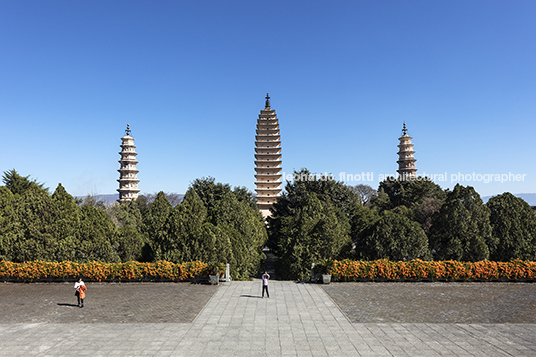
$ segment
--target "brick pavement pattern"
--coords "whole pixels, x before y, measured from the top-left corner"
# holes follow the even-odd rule
[[[536,356],[536,324],[506,324],[408,323],[352,323],[329,296],[322,286],[284,281],[270,281],[270,299],[261,299],[261,285],[259,281],[226,283],[218,287],[208,302],[191,323],[104,323],[100,322],[86,323],[0,323],[0,356],[135,356],[139,355],[156,356],[359,356]],[[175,284],[177,289],[182,289],[182,284]],[[345,285],[333,284],[335,288]]]
[[[36,284],[0,284],[0,323],[135,323],[191,322],[206,304],[212,295],[217,290],[216,286],[179,283],[87,283],[88,290],[84,302],[84,308],[77,308],[77,299],[74,295],[74,283],[40,283]]]
[[[536,284],[530,283],[451,283],[438,282],[434,283],[336,283],[322,286],[329,295],[352,322],[380,323],[391,322],[416,323],[536,323]]]

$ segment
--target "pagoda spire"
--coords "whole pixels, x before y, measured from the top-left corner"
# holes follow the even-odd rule
[[[263,110],[271,110],[270,99],[268,92],[265,98],[266,99],[265,104],[265,109]]]
[[[260,113],[258,117],[256,130],[255,153],[255,170],[257,201],[258,207],[264,217],[271,215],[270,209],[277,199],[281,191],[281,156],[281,148],[280,133],[278,121],[275,111],[271,109],[268,92],[267,92],[265,107]]]
[[[130,136],[131,131],[128,123],[125,132],[125,136],[121,138],[122,142],[120,146],[122,150],[119,154],[121,155],[120,165],[119,174],[120,172],[119,185],[119,197],[118,202],[126,202],[137,199],[139,191],[138,186],[139,181],[137,178],[137,173],[139,172],[136,167],[138,162],[136,159],[137,154],[135,151],[134,138]]]
[[[402,135],[399,139],[400,142],[398,146],[399,150],[398,154],[400,159],[397,162],[399,166],[398,170],[399,178],[404,180],[409,177],[416,177],[416,171],[418,170],[415,166],[416,159],[414,157],[415,150],[414,152],[413,148],[414,144],[410,141],[414,139],[407,134],[407,130],[406,123],[404,122],[402,131]]]

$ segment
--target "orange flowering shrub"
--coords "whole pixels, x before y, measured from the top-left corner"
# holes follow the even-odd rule
[[[34,261],[22,263],[16,263],[5,261],[0,261],[0,280],[30,281],[43,280],[72,280],[81,277],[90,281],[147,281],[162,280],[183,281],[200,276],[207,276],[215,270],[220,274],[225,274],[225,264],[221,263],[210,265],[201,261],[188,262],[177,264],[165,261],[158,261],[154,263],[142,263],[133,261],[122,263],[109,263],[95,262],[80,264],[67,261],[57,263],[53,262]]]
[[[404,262],[400,261],[396,262],[383,259],[374,261],[354,261],[350,260],[334,261],[328,272],[332,275],[332,281],[388,280],[392,281],[401,280],[409,281],[432,280],[443,280],[447,281],[456,280],[472,281],[479,280],[513,280],[517,279],[536,280],[536,262],[530,261],[515,260],[508,262],[481,261],[477,262],[441,261],[423,261],[418,259]]]

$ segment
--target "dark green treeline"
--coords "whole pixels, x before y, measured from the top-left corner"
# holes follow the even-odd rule
[[[87,262],[95,260],[109,262],[169,260],[176,263],[195,260],[230,263],[234,279],[246,279],[258,273],[264,258],[262,248],[267,245],[278,256],[277,277],[289,279],[308,279],[311,263],[344,258],[370,260],[379,259],[402,260],[421,259],[475,261],[487,259],[501,261],[515,259],[536,260],[536,214],[526,202],[508,193],[493,197],[485,205],[474,188],[457,185],[451,190],[445,190],[429,180],[404,181],[389,179],[381,182],[378,191],[364,185],[351,187],[327,177],[314,175],[303,169],[295,173],[302,179],[287,183],[282,195],[273,208],[273,214],[265,224],[256,206],[254,196],[244,188],[232,188],[226,184],[217,183],[211,178],[196,179],[191,185],[180,204],[170,204],[174,197],[160,192],[154,197],[142,196],[130,203],[107,206],[92,199],[76,200],[59,185],[52,194],[40,184],[11,170],[4,173],[3,180],[4,186],[0,186],[0,259],[18,262],[34,260]]]
[[[0,186],[0,260],[19,262],[35,260],[87,262],[96,261],[110,262],[167,260],[175,263],[198,260],[209,263],[214,262],[230,263],[233,279],[246,279],[258,272],[263,258],[262,248],[266,245],[267,235],[263,219],[251,197],[251,193],[243,188],[231,189],[229,185],[214,182],[212,178],[195,180],[185,195],[182,203],[172,207],[163,192],[158,193],[151,203],[147,203],[147,196],[142,196],[133,202],[108,206],[89,198],[76,201],[60,184],[51,195],[46,188],[27,177],[19,176],[14,169],[5,173],[3,179],[5,186]]]
[[[301,180],[287,183],[284,192],[274,207],[272,217],[268,219],[269,247],[279,258],[278,274],[281,278],[308,279],[311,265],[320,261],[346,258],[368,260],[382,259],[397,260],[409,260],[414,259],[475,261],[487,259],[501,261],[516,259],[536,260],[536,214],[526,202],[508,193],[494,197],[485,205],[477,192],[471,187],[457,185],[451,190],[444,190],[436,184],[426,179],[410,180],[405,181],[390,179],[381,182],[377,191],[365,185],[351,187],[323,176],[317,176],[304,169],[293,174]]]

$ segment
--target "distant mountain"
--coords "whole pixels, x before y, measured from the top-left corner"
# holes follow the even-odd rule
[[[111,204],[115,202],[119,199],[119,195],[118,193],[116,194],[103,194],[94,196],[94,198],[98,201],[102,201],[106,203],[104,204]]]
[[[106,206],[115,203],[119,198],[118,192],[117,194],[103,194],[91,195],[97,202],[100,201],[104,202]],[[83,199],[87,197],[88,195],[84,196],[76,196],[76,198],[80,198]]]
[[[119,194],[115,194],[102,194],[92,195],[92,196],[97,202],[100,201],[104,202],[105,205],[111,205],[116,202],[119,198]],[[184,196],[184,194],[176,194],[178,198],[178,202],[182,202],[182,200]],[[84,198],[88,196],[86,196],[77,196],[77,198]],[[149,194],[154,197],[154,194]],[[171,203],[174,204],[174,202]]]
[[[521,193],[517,194],[513,194],[513,195],[522,199],[527,202],[530,206],[536,206],[536,193]],[[494,195],[492,196],[488,196],[482,197],[482,199],[484,202],[485,203],[492,197],[496,196],[498,195]]]
[[[92,196],[98,201],[103,201],[107,205],[113,204],[115,201],[116,203],[119,198],[118,194],[100,194]],[[531,206],[536,206],[536,193],[521,193],[517,194],[512,194],[515,196],[520,198],[524,200]],[[494,195],[493,196],[489,196],[481,197],[485,204],[491,198],[498,195]],[[177,194],[181,202],[185,194]],[[84,198],[87,196],[77,196],[77,198]]]

